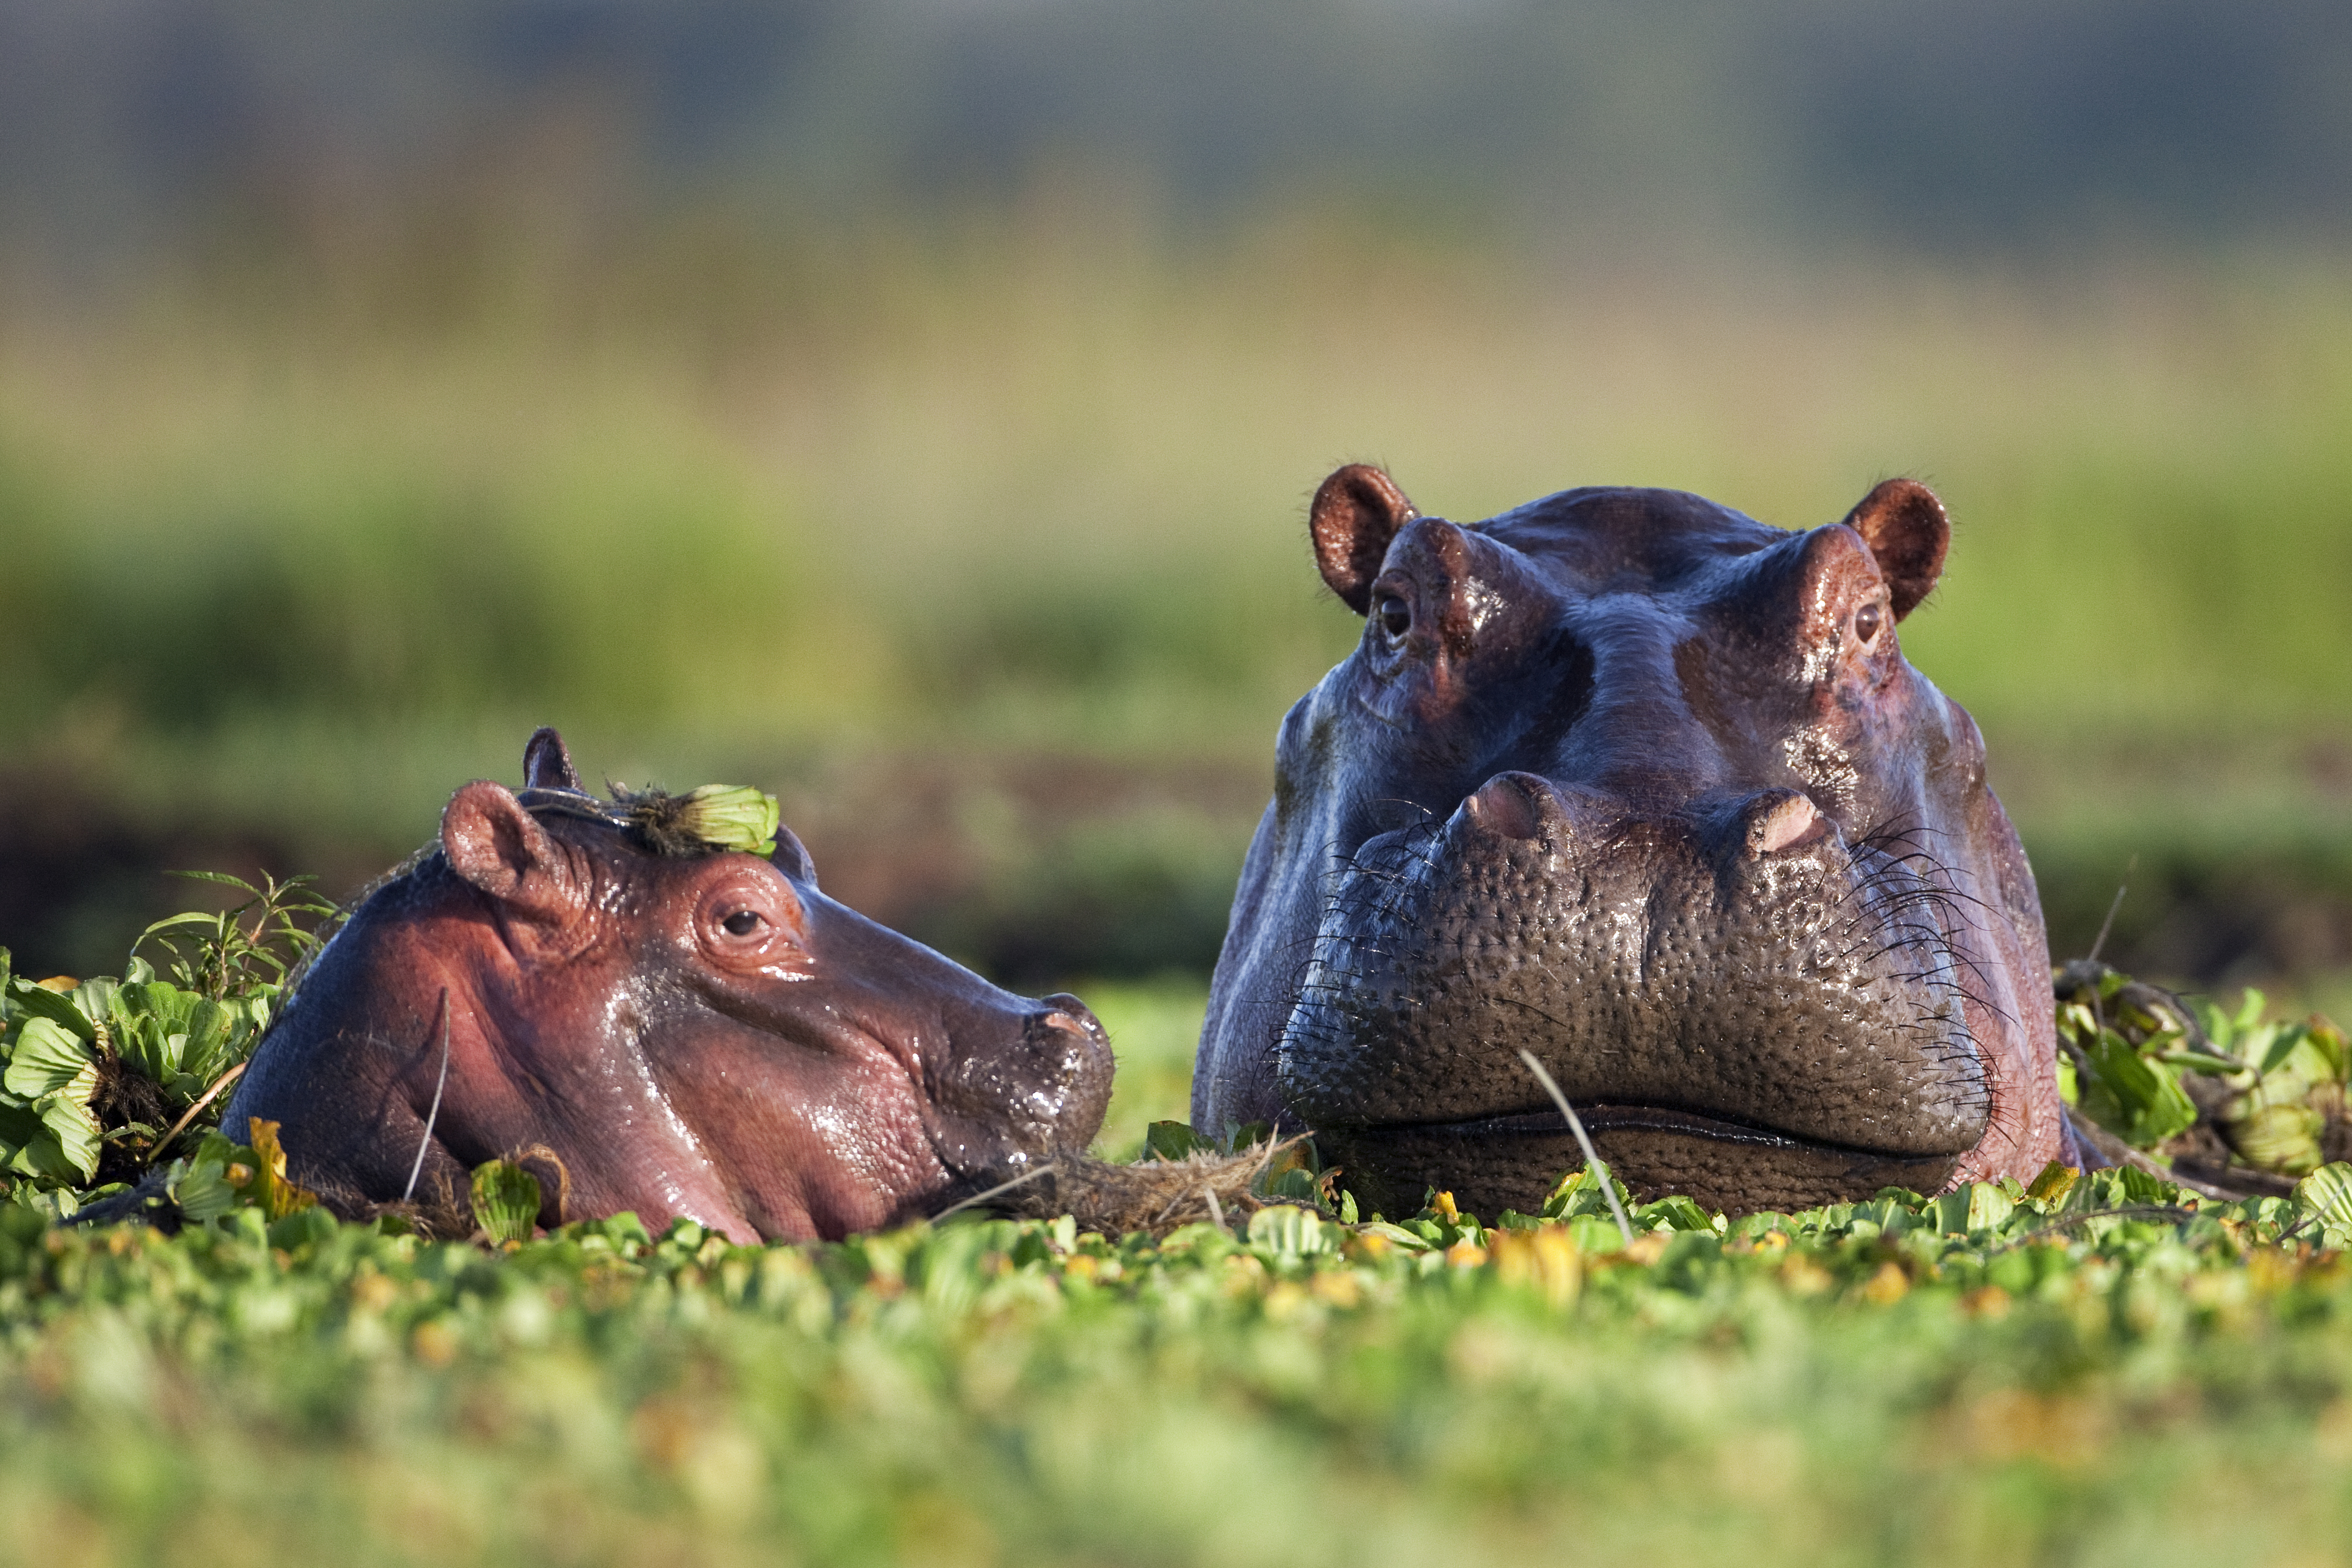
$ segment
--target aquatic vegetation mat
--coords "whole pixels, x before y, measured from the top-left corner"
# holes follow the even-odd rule
[[[1440,1193],[1415,1216],[1367,1218],[1309,1145],[1154,1123],[1136,1166],[1093,1163],[1006,1198],[1088,1212],[1011,1219],[974,1213],[839,1244],[743,1247],[683,1222],[656,1237],[629,1215],[539,1233],[537,1177],[501,1163],[475,1173],[471,1239],[427,1238],[399,1217],[342,1224],[287,1179],[274,1127],[217,1128],[218,1094],[274,1008],[318,915],[266,888],[243,910],[168,928],[184,950],[115,982],[0,975],[0,1131],[9,1164],[0,1237],[0,1560],[207,1563],[337,1556],[355,1563],[709,1562],[1379,1564],[1431,1562],[2116,1563],[2343,1561],[2352,1512],[2352,1165],[2341,1162],[2345,1051],[2333,1026],[2190,1008],[2106,970],[2061,975],[2064,1067],[2076,1109],[2143,1164],[1727,1221],[1681,1197],[1631,1208],[1629,1239],[1593,1176],[1568,1177],[1537,1215],[1468,1215]],[[72,1220],[137,1173],[162,1173],[175,1231]]]
[[[1636,1207],[1630,1247],[1580,1176],[1538,1215],[1489,1226],[1442,1201],[1407,1222],[1344,1226],[1293,1205],[1262,1207],[1238,1234],[1205,1224],[1113,1241],[1063,1221],[969,1220],[813,1247],[739,1247],[684,1222],[656,1239],[627,1215],[494,1248],[246,1206],[169,1238],[147,1227],[60,1227],[26,1203],[0,1207],[0,1548],[8,1559],[240,1563],[333,1549],[350,1563],[701,1562],[1360,1563],[1486,1561],[1855,1563],[2336,1561],[2352,1519],[2352,1291],[2340,1188],[2221,1205],[2131,1171],[1848,1205],[1725,1223],[1680,1200]]]

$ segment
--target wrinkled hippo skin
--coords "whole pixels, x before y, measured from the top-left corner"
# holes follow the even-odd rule
[[[1288,713],[1280,733],[1275,795],[1250,848],[1216,973],[1193,1083],[1193,1121],[1206,1128],[1265,1119],[1311,1130],[1359,1196],[1396,1214],[1437,1186],[1480,1213],[1535,1208],[1559,1173],[1582,1163],[1566,1123],[1517,1054],[1528,1049],[1547,1066],[1619,1174],[1646,1195],[1678,1190],[1735,1214],[1863,1197],[1888,1184],[1932,1193],[1968,1180],[2032,1176],[2061,1153],[2078,1160],[2056,1091],[2047,942],[2026,857],[1991,790],[1975,723],[1903,658],[1895,627],[1936,585],[1949,533],[1942,506],[1923,485],[1881,483],[1841,522],[1791,534],[1682,491],[1593,488],[1565,491],[1468,526],[1419,514],[1386,473],[1351,465],[1318,490],[1309,525],[1324,579],[1367,622],[1360,647]]]
[[[429,852],[372,894],[324,950],[259,1047],[224,1120],[240,1135],[254,1117],[278,1121],[291,1175],[348,1215],[404,1200],[422,1149],[414,1201],[429,1221],[463,1224],[470,1169],[495,1157],[520,1157],[542,1176],[542,1224],[634,1211],[656,1229],[684,1215],[740,1241],[834,1237],[931,1211],[959,1193],[1087,1143],[1107,1106],[1112,1059],[1099,1025],[1075,997],[1023,1000],[824,896],[798,840],[782,831],[772,858],[729,851],[657,854],[597,814],[552,731],[541,731],[527,753],[524,792],[478,781],[456,793]]]

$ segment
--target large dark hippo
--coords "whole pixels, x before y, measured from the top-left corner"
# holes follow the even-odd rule
[[[676,797],[635,796],[612,805],[584,794],[554,731],[541,731],[526,753],[527,786],[519,795],[488,781],[461,788],[446,807],[437,845],[366,899],[304,978],[255,1056],[223,1121],[240,1136],[254,1117],[278,1121],[291,1177],[347,1215],[413,1197],[427,1215],[462,1215],[470,1168],[528,1150],[543,1172],[543,1223],[633,1210],[656,1227],[682,1215],[738,1239],[835,1237],[934,1207],[954,1191],[1087,1144],[1106,1111],[1112,1061],[1100,1025],[1076,997],[1023,1000],[824,897],[799,841],[779,828],[772,857],[715,848],[678,826]]]
[[[1324,579],[1367,623],[1360,647],[1288,713],[1280,733],[1275,793],[1246,860],[1215,978],[1192,1088],[1194,1121],[1207,1128],[1265,1119],[1310,1129],[1360,1196],[1410,1210],[1431,1184],[1485,1212],[1533,1207],[1579,1151],[1517,1051],[1543,1060],[1619,1173],[1641,1192],[1681,1191],[1731,1211],[1805,1206],[1898,1184],[1927,1192],[2005,1173],[2026,1179],[2073,1146],[2054,1080],[2050,971],[2036,889],[2018,839],[1990,789],[1976,725],[1902,658],[1895,627],[1936,585],[1949,533],[1941,504],[1917,482],[1881,483],[1840,523],[1790,534],[1685,492],[1576,489],[1468,526],[1419,514],[1383,471],[1350,465],[1320,486],[1309,523]]]

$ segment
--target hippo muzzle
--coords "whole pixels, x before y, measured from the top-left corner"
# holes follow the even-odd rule
[[[1316,1129],[1329,1155],[1371,1177],[1365,1196],[1395,1210],[1436,1184],[1490,1214],[1532,1193],[1581,1160],[1564,1121],[1517,1056],[1524,1048],[1544,1062],[1612,1163],[1649,1194],[1682,1191],[1718,1208],[1796,1207],[1893,1184],[1937,1191],[1987,1131],[1990,1095],[1941,913],[1947,899],[1898,847],[1851,844],[1798,793],[1767,790],[1709,813],[1647,816],[1523,773],[1505,773],[1438,825],[1384,833],[1357,850],[1327,906],[1279,1051],[1277,1082],[1290,1111]]]

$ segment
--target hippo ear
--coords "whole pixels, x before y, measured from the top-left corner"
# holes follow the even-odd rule
[[[1892,613],[1899,621],[1934,589],[1942,569],[1949,537],[1948,521],[1940,501],[1926,486],[1907,479],[1892,479],[1876,485],[1843,521],[1864,539],[1890,590]]]
[[[812,858],[802,842],[790,828],[780,825],[775,835],[775,847],[770,858],[772,863],[790,879],[816,887],[817,877]]]
[[[460,877],[524,917],[547,923],[563,922],[580,911],[583,892],[567,858],[541,826],[507,789],[490,781],[478,781],[460,788],[445,810],[439,837],[448,864]]]
[[[524,751],[525,788],[530,789],[585,792],[560,734],[553,727],[541,727],[532,734]]]
[[[1387,473],[1370,465],[1350,464],[1334,472],[1318,488],[1310,508],[1310,532],[1323,577],[1331,589],[1360,616],[1368,614],[1371,584],[1378,575],[1390,543],[1397,531],[1420,513]]]

